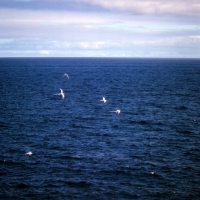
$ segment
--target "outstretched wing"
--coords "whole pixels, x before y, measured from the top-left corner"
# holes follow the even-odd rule
[[[69,80],[69,75],[65,73],[64,76],[66,76]]]

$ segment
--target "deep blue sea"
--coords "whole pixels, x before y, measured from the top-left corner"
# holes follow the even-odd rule
[[[108,200],[117,199],[167,199],[199,199],[200,195],[200,59],[137,59],[103,58],[0,58],[0,199],[92,199]],[[55,94],[60,93],[61,87],[65,94],[65,98]],[[101,100],[103,96],[108,100],[105,104]],[[109,112],[120,109],[122,113]],[[69,79],[62,74],[69,73]],[[26,155],[30,150],[33,155]]]

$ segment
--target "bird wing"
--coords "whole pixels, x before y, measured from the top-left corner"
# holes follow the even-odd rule
[[[64,76],[66,76],[69,80],[69,75],[65,73]]]

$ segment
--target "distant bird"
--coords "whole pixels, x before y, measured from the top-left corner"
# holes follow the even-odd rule
[[[25,154],[31,156],[33,153],[30,151]]]
[[[120,114],[121,110],[117,110],[115,111],[109,111],[112,112],[117,112],[115,113]]]
[[[61,93],[60,93],[62,97],[63,100],[65,96],[65,95],[62,89],[60,89]]]
[[[69,75],[65,73],[64,72],[64,76],[66,76],[69,80]]]
[[[63,100],[65,96],[65,94],[61,88],[60,89],[61,92],[57,94],[53,94],[56,95],[61,95]]]
[[[105,104],[107,100],[106,100],[104,96],[102,100],[99,101],[103,101]]]

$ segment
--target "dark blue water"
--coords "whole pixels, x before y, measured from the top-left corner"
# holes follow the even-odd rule
[[[65,58],[0,58],[0,189],[0,199],[155,199],[199,199],[200,193],[200,60],[191,59],[131,59]],[[61,87],[66,95],[64,101],[59,95],[52,95],[60,92]],[[111,111],[118,109],[122,110],[119,115]],[[101,100],[104,95],[108,101],[104,104]],[[25,154],[30,151],[34,154],[30,156]],[[70,78],[63,76],[64,73],[68,73]]]

